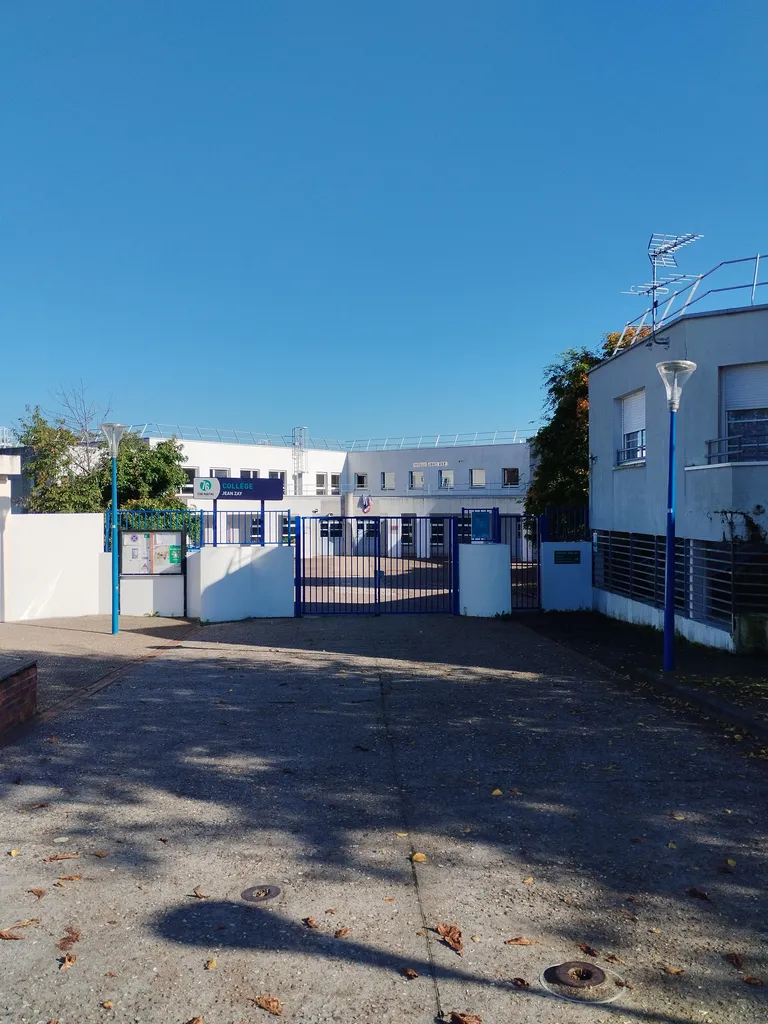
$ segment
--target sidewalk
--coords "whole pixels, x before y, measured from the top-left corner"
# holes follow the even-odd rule
[[[0,941],[1,1021],[118,1021],[133,1024],[236,1024],[269,1019],[251,1000],[269,994],[282,1001],[284,1019],[298,1024],[428,1022],[453,1010],[478,1014],[485,1024],[608,1022],[755,1024],[766,1020],[768,984],[766,913],[766,764],[741,757],[738,744],[698,718],[617,688],[593,663],[509,623],[429,616],[262,621],[207,627],[56,718],[52,724],[0,752],[0,833],[4,838],[0,929],[28,919],[23,941]],[[611,1007],[575,1006],[548,996],[538,977],[545,966],[574,959],[588,959],[632,983]],[[257,907],[242,900],[243,890],[266,883],[282,888],[277,899]],[[460,925],[463,956],[444,945],[431,929],[440,922]],[[61,968],[67,927],[81,933],[69,950],[77,962]],[[742,957],[742,972],[724,958],[730,952]],[[764,979],[765,988],[743,982],[744,974]],[[413,852],[424,852],[427,862],[412,867]],[[45,859],[66,853],[80,855],[64,862]],[[535,945],[505,945],[521,935]]]

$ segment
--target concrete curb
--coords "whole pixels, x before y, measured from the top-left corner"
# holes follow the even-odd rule
[[[556,640],[519,621],[518,625],[537,636],[541,640],[546,640],[568,651],[570,655],[597,668],[618,683],[625,686],[635,681],[649,687],[657,694],[682,700],[700,712],[714,717],[738,728],[764,743],[768,744],[768,722],[747,710],[660,672],[637,668],[628,673],[621,673],[597,660],[572,648],[566,643]]]

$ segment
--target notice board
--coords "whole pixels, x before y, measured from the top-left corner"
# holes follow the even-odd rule
[[[121,575],[138,575],[183,574],[183,537],[181,531],[138,531],[121,531]]]

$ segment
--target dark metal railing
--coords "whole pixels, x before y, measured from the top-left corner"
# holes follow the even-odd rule
[[[736,435],[707,441],[707,464],[715,464],[758,461],[768,461],[768,433],[753,435]]]

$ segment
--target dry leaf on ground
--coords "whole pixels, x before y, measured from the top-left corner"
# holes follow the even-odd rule
[[[482,1019],[479,1015],[462,1013],[456,1011],[452,1011],[450,1017],[450,1024],[482,1024]]]
[[[388,903],[395,902],[397,898],[391,897],[387,897],[389,898],[384,898],[383,901]]]
[[[326,915],[334,915],[338,912],[336,908],[330,908],[325,911]]]
[[[516,977],[512,979],[512,983],[516,988],[526,989],[530,987],[529,983],[523,978]]]
[[[437,923],[435,930],[442,939],[445,944],[461,955],[463,948],[462,934],[458,926]]]
[[[312,929],[319,929],[319,924],[313,917],[308,917],[304,919],[303,918],[303,922],[306,927]]]
[[[744,976],[743,981],[748,984],[758,986],[763,986],[763,981],[757,977],[749,976]]]
[[[423,853],[417,852],[412,854],[411,858],[412,862],[417,863],[427,863],[427,856]]]
[[[347,937],[350,933],[350,927],[343,927],[338,929],[337,929],[333,936],[338,939]]]
[[[209,898],[208,894],[203,894],[199,887],[195,887],[190,895],[191,895],[198,899],[202,899]]]
[[[603,957],[608,962],[616,964],[623,964],[625,963],[620,957],[615,954],[608,954]]]
[[[80,855],[79,853],[56,853],[48,857],[42,859],[44,863],[63,861],[73,859],[79,859]]]
[[[36,896],[39,901],[47,894],[47,890],[40,888],[34,888],[27,890],[28,893]]]
[[[15,933],[12,928],[7,928],[9,929],[0,930],[0,940],[10,941],[15,940],[23,940],[24,936]]]
[[[597,957],[599,954],[597,950],[593,947],[584,942],[578,944],[578,948],[586,955],[592,957]]]
[[[20,855],[20,851],[16,849],[12,849],[8,852],[11,857],[15,857]]]
[[[692,896],[701,900],[712,902],[711,898],[705,891],[698,887],[692,886],[687,890],[688,894]]]
[[[662,965],[662,969],[666,974],[674,976],[685,976],[685,969],[681,968],[677,968],[666,965]]]
[[[497,788],[492,791],[491,796],[496,797],[502,796],[503,795],[503,791],[501,789]]]
[[[670,811],[669,816],[675,820],[680,821],[684,820],[684,815],[679,812],[674,811]]]
[[[405,978],[409,980],[413,980],[419,977],[419,974],[412,968],[402,968],[401,973]]]
[[[626,988],[631,990],[633,987],[631,983],[628,979],[617,979],[615,984],[619,987]]]
[[[66,969],[72,966],[76,963],[77,959],[76,955],[70,953],[66,953],[60,962],[60,970]]]
[[[116,972],[110,971],[106,973],[106,976],[109,977],[114,978],[119,976]]]
[[[217,961],[215,957],[206,962],[205,966],[205,970],[215,970],[217,966]]]
[[[74,874],[76,875],[59,876],[59,881],[65,882],[68,881],[77,881],[82,880],[82,874]]]
[[[527,877],[528,878],[523,879],[523,884],[528,885],[533,884],[534,880],[535,879],[531,876]]]
[[[21,920],[10,927],[15,928],[23,928],[40,925],[42,919],[36,918],[34,919],[29,919]]]
[[[739,970],[743,970],[743,962],[739,953],[732,952],[725,954],[725,959],[729,962]]]
[[[65,952],[71,949],[74,944],[80,939],[82,932],[78,929],[74,928],[71,926],[67,926],[65,930],[65,934],[57,945],[60,950]]]
[[[530,939],[524,936],[519,936],[505,941],[505,944],[509,945],[528,946],[537,944],[535,940]]]
[[[92,855],[95,857],[100,858],[104,858],[108,856],[108,851],[101,850],[99,851],[95,851]]]
[[[277,997],[267,994],[258,997],[251,1000],[255,1005],[274,1015],[282,1015],[283,1009],[281,1002]]]
[[[102,1007],[106,1009],[112,1009],[114,1005],[112,1001],[107,1000],[107,1001],[102,1002]]]
[[[204,1024],[203,1018],[202,1016],[198,1016],[193,1018],[186,1022],[186,1024]]]

